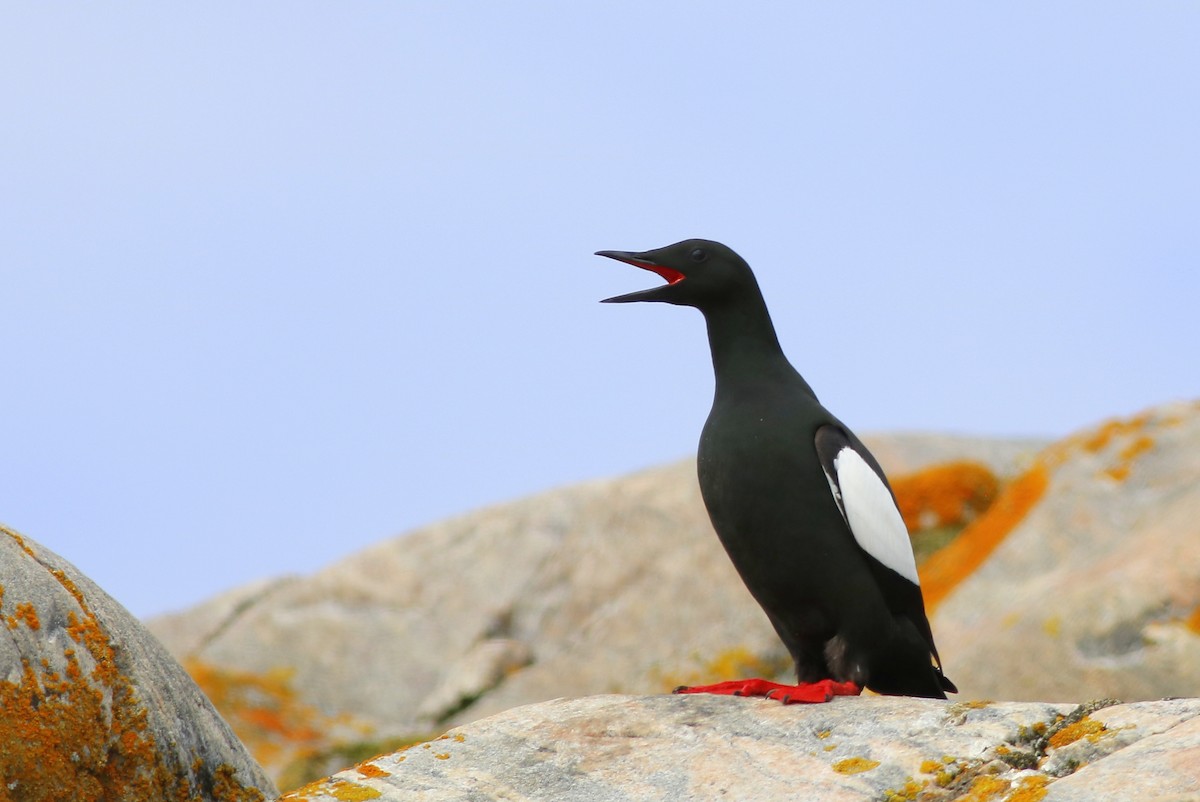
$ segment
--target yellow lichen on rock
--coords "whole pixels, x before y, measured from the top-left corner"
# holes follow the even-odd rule
[[[935,774],[941,770],[943,763],[935,760],[926,760],[921,763],[919,769],[920,773],[927,774]]]
[[[381,797],[382,793],[376,789],[340,778],[335,776],[316,781],[285,795],[280,798],[280,802],[307,802],[313,797],[331,797],[342,802],[363,802]]]
[[[988,800],[1000,800],[1002,796],[1010,787],[1010,781],[991,775],[982,775],[975,778],[966,794],[957,798],[963,802],[988,802]]]
[[[1085,737],[1090,741],[1094,742],[1108,732],[1104,724],[1086,716],[1081,719],[1062,728],[1049,737],[1048,742],[1050,747],[1059,748],[1075,742]]]
[[[1044,775],[1030,775],[1020,778],[1017,782],[1016,786],[1004,802],[1038,802],[1046,796],[1050,779]]]
[[[856,774],[872,770],[876,768],[880,765],[879,761],[869,759],[861,757],[851,757],[833,763],[831,767],[835,772],[842,774]]]
[[[913,802],[920,798],[921,793],[928,787],[928,781],[922,782],[918,782],[909,777],[903,786],[897,789],[888,789],[883,792],[883,798],[884,802]]]
[[[681,686],[704,684],[753,676],[771,678],[787,670],[791,665],[790,660],[778,660],[765,658],[755,654],[745,647],[736,646],[720,652],[697,671],[660,674],[656,682],[665,690],[672,690]]]

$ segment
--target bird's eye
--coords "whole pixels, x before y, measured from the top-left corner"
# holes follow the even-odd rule
[[[693,262],[702,262],[706,260],[708,256],[707,251],[702,248],[696,248],[691,252],[690,257]]]

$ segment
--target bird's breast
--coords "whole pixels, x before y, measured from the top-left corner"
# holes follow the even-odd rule
[[[760,536],[782,537],[789,531],[794,537],[806,518],[811,519],[817,511],[827,506],[834,515],[838,514],[822,473],[813,442],[814,428],[762,405],[757,408],[725,410],[715,406],[703,430],[698,450],[698,473],[702,494],[715,528],[722,539]]]

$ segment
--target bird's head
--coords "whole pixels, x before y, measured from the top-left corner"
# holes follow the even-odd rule
[[[657,249],[641,252],[613,251],[598,251],[596,255],[612,258],[656,273],[667,281],[666,285],[604,299],[603,303],[622,303],[642,301],[653,301],[698,307],[703,311],[734,298],[742,287],[758,287],[747,263],[734,251],[721,243],[700,239],[690,239]]]

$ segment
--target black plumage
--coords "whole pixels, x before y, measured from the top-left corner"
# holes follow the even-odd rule
[[[735,567],[794,658],[799,686],[779,686],[756,679],[687,689],[694,692],[764,694],[795,701],[817,701],[866,687],[880,693],[941,698],[955,687],[943,674],[925,611],[908,538],[884,473],[862,442],[818,401],[810,386],[785,358],[755,277],[746,262],[723,244],[704,240],[689,240],[646,252],[602,251],[598,253],[659,273],[667,285],[606,300],[613,303],[655,301],[697,307],[706,320],[715,376],[714,403],[700,438],[698,460],[700,486],[712,523]]]

